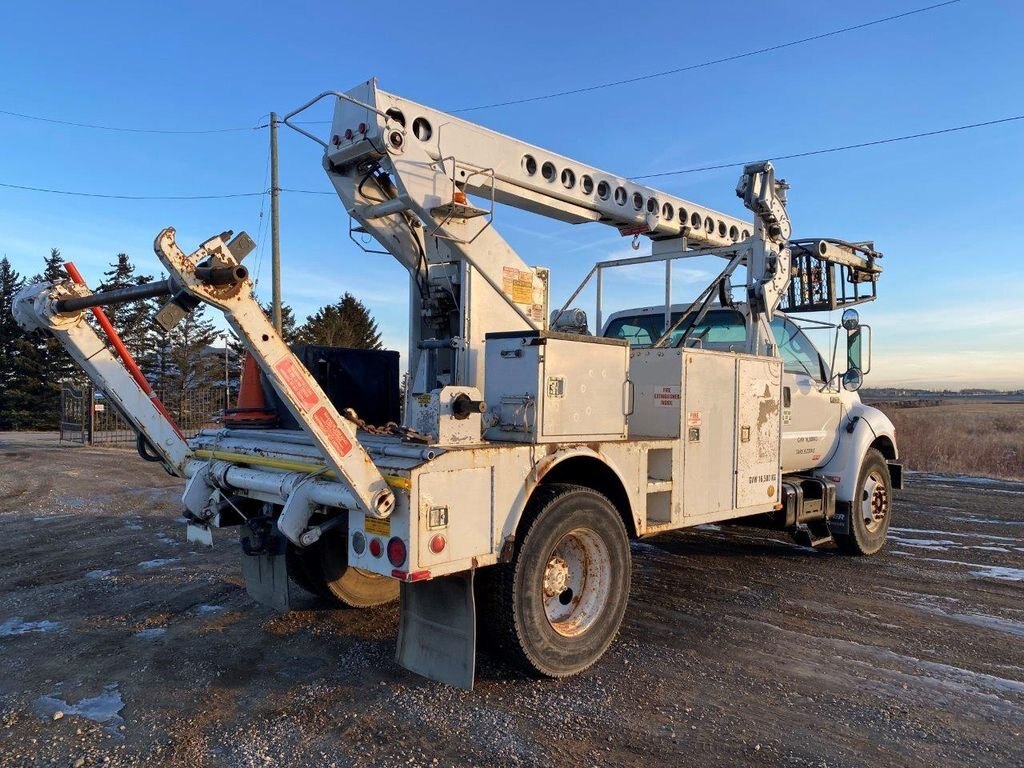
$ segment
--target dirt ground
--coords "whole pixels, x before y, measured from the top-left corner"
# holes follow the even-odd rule
[[[619,640],[594,670],[565,682],[524,679],[494,660],[482,658],[474,692],[452,690],[410,675],[393,662],[396,607],[362,611],[331,610],[311,599],[307,609],[280,616],[251,602],[242,588],[235,542],[223,531],[215,551],[191,549],[177,520],[180,483],[127,451],[58,447],[51,436],[0,434],[0,766],[179,765],[269,766],[625,765],[1002,766],[1024,765],[1024,484],[914,474],[900,495],[889,549],[874,559],[853,559],[797,547],[781,534],[740,527],[707,527],[634,544],[634,591]]]

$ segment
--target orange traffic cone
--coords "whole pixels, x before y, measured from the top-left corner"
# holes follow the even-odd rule
[[[264,428],[277,426],[278,416],[276,412],[268,407],[261,383],[258,363],[252,355],[246,353],[240,383],[238,399],[235,408],[225,410],[223,422],[226,426],[237,428]]]

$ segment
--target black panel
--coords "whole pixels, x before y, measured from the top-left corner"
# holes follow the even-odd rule
[[[399,355],[398,351],[354,349],[307,345],[293,346],[293,351],[324,391],[338,411],[351,407],[368,424],[380,426],[392,421],[400,423]],[[281,417],[281,428],[296,430],[300,428],[265,377],[263,383],[271,405]]]

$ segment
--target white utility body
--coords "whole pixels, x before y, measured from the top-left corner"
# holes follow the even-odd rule
[[[128,299],[67,284],[30,286],[17,299],[16,314],[24,326],[50,329],[139,430],[144,442],[172,473],[188,478],[183,499],[192,539],[209,542],[211,527],[240,526],[247,589],[262,602],[287,608],[291,580],[357,607],[402,598],[397,660],[412,671],[455,685],[472,687],[478,631],[527,671],[555,677],[576,673],[596,662],[614,639],[626,607],[630,576],[628,539],[703,523],[759,516],[814,546],[834,542],[845,552],[873,555],[885,542],[893,490],[901,480],[892,425],[881,413],[858,402],[864,331],[850,305],[873,299],[880,268],[871,244],[791,239],[784,184],[767,161],[745,167],[737,191],[753,220],[726,215],[379,90],[372,79],[345,93],[327,91],[287,116],[284,123],[323,145],[323,165],[352,222],[352,237],[396,258],[409,270],[409,372],[403,428],[378,429],[338,410],[260,310],[242,262],[249,239],[221,234],[186,256],[169,228],[160,233],[154,249],[170,276],[162,294],[207,302],[221,310],[302,430],[224,428],[184,440],[107,353],[84,318],[85,307]],[[650,255],[596,264],[562,308],[551,311],[548,269],[526,264],[497,232],[498,203],[573,224],[602,223],[652,245]],[[603,324],[603,279],[611,269],[638,263],[664,264],[666,303],[661,307],[620,311]],[[848,369],[838,376],[780,309],[807,312],[842,309]],[[724,271],[690,305],[671,305],[672,265],[681,258],[721,256]],[[291,121],[322,98],[334,103],[333,129],[321,140]],[[568,307],[590,280],[597,282],[596,336],[589,335],[585,312]],[[741,274],[743,299],[734,302],[731,280]]]

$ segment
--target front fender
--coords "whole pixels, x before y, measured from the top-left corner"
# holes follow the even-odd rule
[[[874,444],[885,445],[884,453],[889,461],[898,458],[895,436],[895,428],[887,416],[876,408],[857,402],[850,409],[839,427],[840,435],[836,451],[828,462],[816,470],[815,474],[824,477],[836,484],[836,500],[842,502],[852,502],[857,490],[857,483],[864,456]]]

